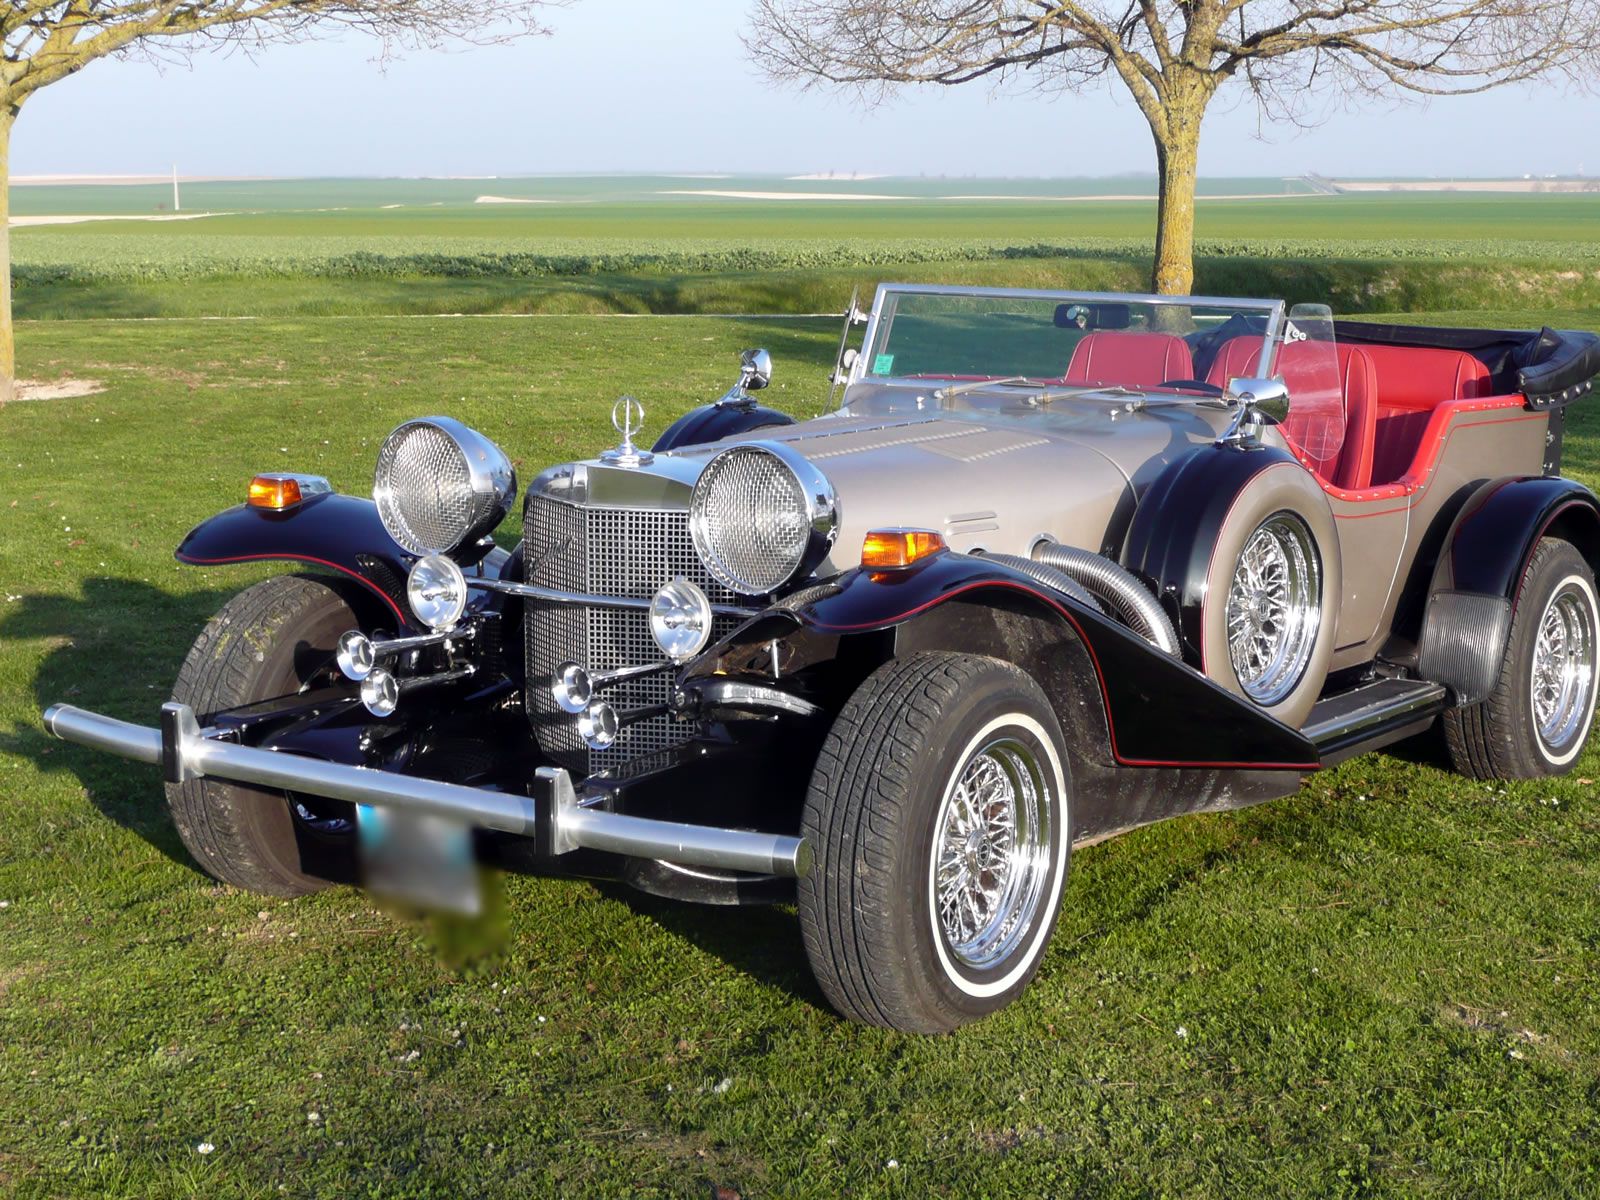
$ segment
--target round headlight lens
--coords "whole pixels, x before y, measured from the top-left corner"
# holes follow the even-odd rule
[[[652,600],[649,612],[649,625],[653,638],[664,654],[675,662],[683,662],[697,654],[705,647],[710,637],[712,616],[710,602],[703,590],[688,580],[678,577],[658,591]]]
[[[701,473],[690,503],[690,531],[695,548],[710,575],[736,592],[753,595],[770,592],[793,579],[808,563],[819,543],[825,548],[831,541],[834,526],[833,493],[825,478],[801,458],[792,463],[766,447],[751,445],[732,447],[713,458]]]
[[[396,542],[410,552],[425,555],[451,552],[490,533],[509,509],[516,492],[515,472],[505,454],[491,440],[449,418],[435,417],[405,423],[390,433],[379,453],[373,492],[383,525]]]
[[[411,569],[407,583],[407,597],[413,613],[428,627],[435,630],[449,629],[459,622],[467,605],[467,585],[461,568],[452,560],[441,555],[433,555],[418,560]]]

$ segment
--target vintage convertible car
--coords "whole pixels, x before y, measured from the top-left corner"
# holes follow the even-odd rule
[[[757,402],[771,362],[751,351],[727,396],[676,421],[648,452],[633,443],[644,414],[626,397],[613,411],[620,446],[540,473],[526,490],[519,541],[510,553],[491,538],[518,494],[508,457],[485,437],[444,416],[406,421],[381,446],[372,498],[338,495],[318,477],[270,472],[251,481],[246,503],[199,524],[176,551],[186,564],[288,560],[319,570],[270,578],[234,597],[199,635],[154,729],[58,704],[44,720],[55,735],[162,766],[177,830],[204,870],[239,887],[285,896],[350,878],[440,904],[471,906],[476,863],[619,877],[654,893],[717,903],[793,897],[807,954],[827,1000],[851,1018],[910,1030],[945,1031],[1007,1004],[1028,984],[1054,927],[1071,848],[1177,814],[1232,809],[1294,792],[1307,772],[1441,724],[1454,765],[1477,779],[1567,772],[1587,742],[1595,708],[1600,505],[1588,489],[1559,475],[1565,411],[1600,370],[1600,340],[1588,333],[1429,329],[1334,321],[1326,308],[1269,301],[890,285],[878,290],[857,351],[848,318],[833,382],[842,402],[820,418],[798,422]]]

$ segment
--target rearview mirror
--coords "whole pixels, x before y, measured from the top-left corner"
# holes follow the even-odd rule
[[[1054,325],[1058,328],[1090,331],[1097,330],[1125,330],[1131,323],[1131,306],[1121,303],[1069,303],[1058,305],[1054,312]]]
[[[741,373],[740,388],[747,391],[755,391],[765,389],[770,383],[772,368],[771,357],[767,350],[759,348],[744,351],[741,355]]]
[[[1288,388],[1282,379],[1238,377],[1230,379],[1225,394],[1237,401],[1240,405],[1251,409],[1277,423],[1282,423],[1288,416],[1290,399]]]

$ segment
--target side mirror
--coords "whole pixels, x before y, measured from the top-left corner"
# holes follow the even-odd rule
[[[741,355],[741,370],[740,389],[747,391],[756,391],[764,389],[770,385],[772,369],[771,356],[767,350],[759,348],[744,351]]]
[[[1225,394],[1239,403],[1242,408],[1251,410],[1277,423],[1281,423],[1288,417],[1290,402],[1289,391],[1285,382],[1280,379],[1242,377],[1229,379]]]

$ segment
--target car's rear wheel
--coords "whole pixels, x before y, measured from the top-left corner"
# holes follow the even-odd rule
[[[841,1013],[867,1023],[918,1032],[946,1032],[1003,1007],[1023,990],[1034,975],[1055,924],[1070,855],[1070,777],[1059,725],[1045,696],[1026,672],[996,659],[932,652],[889,663],[871,676],[845,705],[818,758],[805,806],[803,828],[815,849],[815,867],[799,886],[799,911],[807,953],[824,994]]]
[[[193,708],[202,727],[217,713],[286,695],[337,677],[334,656],[338,635],[361,624],[347,599],[335,584],[317,577],[288,575],[264,580],[231,599],[201,632],[180,670],[172,698]],[[315,797],[292,796],[210,777],[166,786],[169,808],[183,843],[200,867],[216,879],[253,892],[293,897],[354,877],[354,811],[350,805]]]
[[[1537,545],[1520,582],[1504,660],[1494,688],[1482,703],[1446,711],[1444,722],[1447,745],[1457,771],[1475,778],[1532,778],[1570,771],[1587,741],[1594,718],[1597,690],[1600,686],[1600,616],[1594,574],[1577,548],[1560,539],[1545,538]]]

